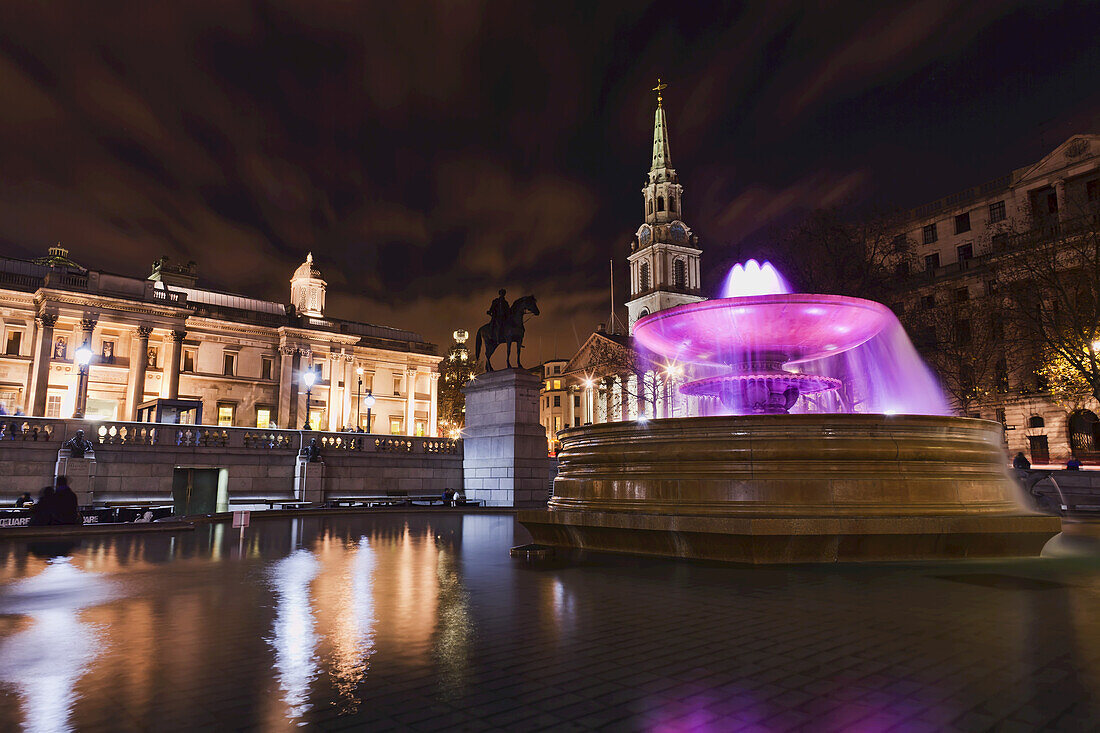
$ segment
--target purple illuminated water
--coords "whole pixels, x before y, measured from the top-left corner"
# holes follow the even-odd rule
[[[665,359],[692,366],[692,378],[680,387],[681,393],[703,397],[706,414],[745,414],[803,412],[913,414],[946,415],[951,413],[937,380],[920,358],[895,315],[882,304],[860,298],[793,293],[782,276],[770,263],[751,261],[733,266],[724,284],[722,298],[683,305],[647,316],[635,323],[634,336],[643,347]]]

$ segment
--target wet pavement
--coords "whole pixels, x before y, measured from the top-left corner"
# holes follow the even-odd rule
[[[510,515],[414,512],[253,521],[243,536],[223,523],[184,533],[87,538],[75,546],[0,542],[0,730],[143,730],[349,728],[376,730],[502,729],[741,730],[1100,730],[1100,561],[1048,560],[903,565],[746,567],[603,556],[533,563],[510,559],[508,549],[530,540]]]

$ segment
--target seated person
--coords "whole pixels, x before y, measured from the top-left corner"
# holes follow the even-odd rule
[[[74,458],[84,458],[86,453],[93,452],[93,444],[84,438],[84,430],[78,429],[73,437],[64,443],[62,448],[70,450],[70,456]]]
[[[1066,470],[1072,470],[1077,471],[1081,470],[1081,462],[1074,456],[1067,462],[1066,466]]]
[[[28,522],[28,526],[47,526],[55,523],[54,521],[56,510],[56,499],[54,486],[50,485],[43,488],[40,493],[38,500],[31,509],[31,516]]]
[[[459,505],[466,503],[467,499],[465,494],[464,489],[459,489],[456,493],[454,497],[454,504]]]
[[[1022,451],[1017,453],[1013,460],[1013,468],[1023,470],[1031,469],[1031,464]]]
[[[29,508],[34,505],[34,501],[29,492],[25,492],[16,500],[15,505],[18,508]]]
[[[54,495],[55,511],[52,524],[81,526],[83,522],[79,507],[79,500],[68,484],[66,476],[57,476],[56,487]]]

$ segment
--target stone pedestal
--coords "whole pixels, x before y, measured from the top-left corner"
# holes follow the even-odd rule
[[[321,504],[324,500],[323,482],[324,478],[325,464],[321,461],[310,463],[308,457],[299,455],[296,460],[295,481],[295,496],[297,500]]]
[[[54,473],[55,481],[57,476],[66,476],[70,487],[77,496],[81,506],[86,506],[91,504],[94,498],[94,483],[96,472],[96,462],[94,452],[86,451],[83,458],[71,458],[71,450],[63,448],[59,450]]]
[[[466,498],[481,500],[488,506],[544,507],[548,497],[549,460],[545,429],[539,422],[539,377],[523,370],[509,369],[479,375],[463,389],[466,396],[466,424],[463,431],[464,445],[463,472]]]

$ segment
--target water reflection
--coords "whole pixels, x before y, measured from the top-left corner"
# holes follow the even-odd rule
[[[309,699],[310,685],[318,671],[315,653],[317,638],[314,628],[314,618],[310,603],[309,587],[319,569],[319,563],[310,551],[302,549],[295,552],[274,564],[269,573],[269,581],[276,600],[276,616],[273,624],[272,637],[267,640],[275,654],[275,665],[287,710],[287,717],[293,720],[300,717],[310,708]]]
[[[70,719],[77,698],[75,687],[92,662],[102,652],[101,627],[80,621],[79,609],[107,601],[112,593],[110,584],[73,566],[69,557],[58,557],[50,560],[39,574],[8,586],[0,599],[0,613],[26,616],[30,621],[30,626],[0,643],[0,683],[17,691],[22,709],[24,729],[30,731],[72,731]]]
[[[469,612],[468,594],[463,586],[453,550],[445,547],[438,555],[437,568],[437,577],[439,592],[438,621],[433,653],[439,668],[441,694],[446,698],[454,698],[465,691],[469,664],[469,650],[474,629]]]
[[[365,679],[369,669],[370,658],[374,651],[374,625],[376,621],[373,594],[373,573],[375,565],[374,553],[367,537],[363,535],[354,547],[340,580],[336,602],[336,617],[332,624],[333,659],[332,664],[333,684],[340,698],[339,704],[341,712],[347,713],[357,711],[359,700],[356,691],[361,681]]]

